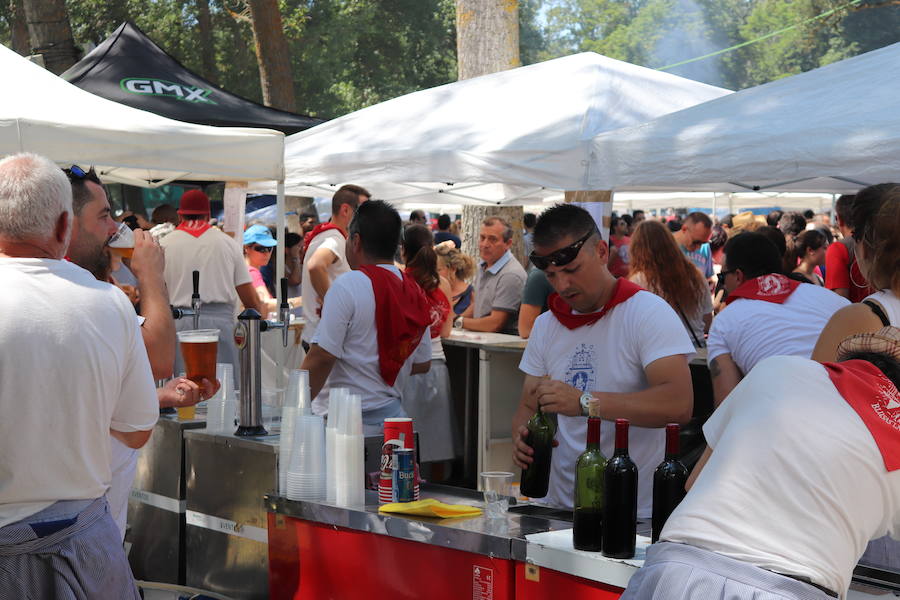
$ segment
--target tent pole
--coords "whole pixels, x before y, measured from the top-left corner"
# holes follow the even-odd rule
[[[717,193],[713,191],[712,198],[712,215],[715,220],[717,213]]]
[[[279,305],[287,299],[281,298],[281,281],[284,276],[285,262],[285,228],[286,224],[285,209],[285,185],[283,179],[278,181],[276,196],[277,212],[276,283],[277,304]],[[286,387],[284,372],[286,349],[279,344],[280,351],[276,352],[276,388],[281,389]],[[289,323],[285,323],[286,328]]]

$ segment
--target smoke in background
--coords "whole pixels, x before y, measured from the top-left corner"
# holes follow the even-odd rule
[[[648,66],[661,67],[708,54],[722,48],[712,41],[712,29],[706,20],[706,16],[701,6],[692,0],[671,0],[671,6],[666,17],[659,25],[660,38],[655,46]],[[712,85],[724,86],[724,79],[720,71],[720,55],[679,66],[667,71],[670,73]]]

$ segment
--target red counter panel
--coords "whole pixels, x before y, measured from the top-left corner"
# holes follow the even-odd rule
[[[617,600],[625,590],[545,568],[532,566],[517,561],[516,566],[516,600]]]

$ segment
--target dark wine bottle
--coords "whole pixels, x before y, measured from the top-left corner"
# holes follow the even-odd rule
[[[588,421],[586,451],[577,459],[575,479],[573,540],[575,549],[589,551],[601,551],[601,533],[603,498],[603,486],[604,472],[607,462],[600,449],[600,436],[601,418],[589,416]]]
[[[638,473],[637,467],[628,454],[628,435],[629,421],[625,419],[617,419],[615,425],[616,434],[614,456],[607,461],[604,474],[603,522],[602,531],[602,554],[607,557],[623,559],[633,557],[635,553]]]
[[[664,461],[654,471],[653,494],[652,525],[652,542],[658,541],[660,533],[668,517],[686,495],[685,486],[688,476],[687,468],[678,459],[680,426],[674,423],[666,425],[666,448]]]
[[[533,461],[527,468],[523,469],[520,485],[520,493],[530,498],[544,498],[548,492],[554,436],[556,432],[555,423],[538,407],[537,411],[527,423],[528,437],[524,440],[533,450]]]

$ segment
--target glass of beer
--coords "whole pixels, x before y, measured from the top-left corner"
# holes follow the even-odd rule
[[[186,372],[185,376],[196,384],[201,385],[204,378],[212,382],[216,376],[216,363],[219,329],[202,329],[177,332],[178,338]],[[177,408],[180,419],[193,419],[195,415],[195,406]]]
[[[119,224],[117,231],[110,239],[108,243],[110,250],[118,255],[122,258],[131,259],[133,254],[135,241],[133,232],[125,222]]]

